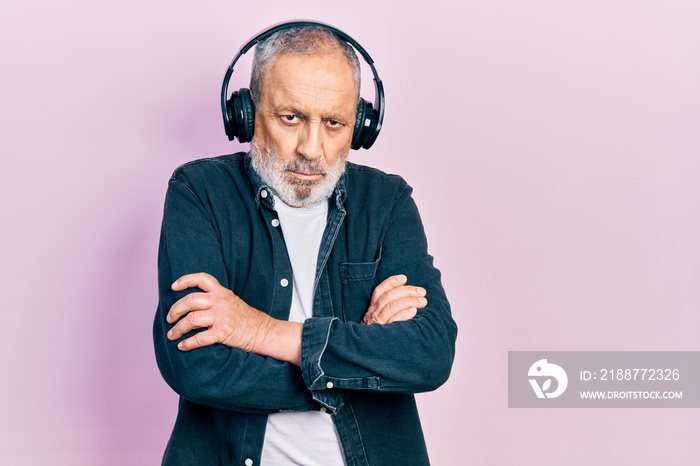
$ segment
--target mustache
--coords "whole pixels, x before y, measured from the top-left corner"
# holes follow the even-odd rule
[[[301,156],[297,156],[297,159],[291,162],[284,164],[280,167],[281,170],[287,172],[297,172],[309,174],[317,174],[325,177],[328,173],[328,170],[317,160],[309,160]]]

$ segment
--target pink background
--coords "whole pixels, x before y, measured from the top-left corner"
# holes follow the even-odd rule
[[[374,57],[388,93],[385,127],[372,151],[352,154],[352,160],[402,174],[411,183],[460,328],[457,356],[451,380],[438,391],[418,397],[434,465],[700,465],[699,409],[508,409],[506,371],[508,350],[700,350],[700,4],[696,1],[591,0],[587,1],[324,1],[202,2],[87,0],[4,0],[0,6],[0,124],[2,155],[0,191],[0,277],[2,318],[0,322],[0,465],[159,465],[176,412],[176,396],[162,381],[155,365],[150,332],[156,301],[156,252],[164,193],[171,170],[186,160],[236,151],[240,146],[225,139],[219,109],[219,88],[227,64],[244,41],[271,23],[293,18],[315,18],[335,25],[355,37]],[[232,89],[248,85],[248,62],[241,62]],[[371,86],[362,94],[373,100]]]

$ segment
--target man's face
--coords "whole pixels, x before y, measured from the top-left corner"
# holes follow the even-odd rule
[[[357,102],[357,93],[352,69],[346,58],[339,51],[331,54],[309,55],[281,54],[267,71],[261,90],[261,97],[255,121],[254,137],[251,148],[254,165],[261,177],[285,203],[294,207],[313,206],[326,199],[331,193],[344,169],[352,138]]]

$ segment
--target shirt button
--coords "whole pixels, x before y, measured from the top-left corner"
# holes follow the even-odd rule
[[[278,227],[280,225],[280,221],[277,219],[273,219],[271,222],[272,226],[274,227]]]
[[[285,278],[284,278],[280,281],[280,285],[283,287],[287,287],[289,283],[289,281]]]
[[[268,194],[267,190],[263,189],[260,194],[261,197],[263,198],[267,198]],[[247,464],[248,459],[247,461],[246,459],[246,464]],[[251,463],[252,465],[252,461],[251,459]],[[250,466],[251,465],[246,465],[248,466]]]
[[[321,407],[320,410],[321,411],[319,412],[326,413],[327,409],[325,407]]]
[[[253,460],[249,458],[245,460],[244,463],[247,466],[252,466],[254,462],[253,461]]]
[[[333,382],[328,382],[326,385],[326,386],[328,389],[332,389],[334,386]]]

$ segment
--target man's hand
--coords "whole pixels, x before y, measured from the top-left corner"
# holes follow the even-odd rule
[[[198,328],[209,328],[180,342],[178,348],[185,351],[218,343],[235,348],[299,365],[300,361],[302,324],[278,320],[250,306],[228,289],[220,285],[214,277],[205,273],[184,275],[172,284],[173,291],[180,291],[197,286],[202,292],[191,293],[177,301],[171,308],[165,319],[170,323],[177,322],[168,334],[169,340],[177,340],[187,333]]]
[[[419,308],[423,308],[427,305],[426,294],[426,290],[420,287],[410,286],[406,285],[408,278],[404,275],[395,275],[386,279],[375,288],[372,294],[369,307],[363,318],[363,323],[368,324],[378,323],[383,324],[392,322],[409,320],[415,316]]]

